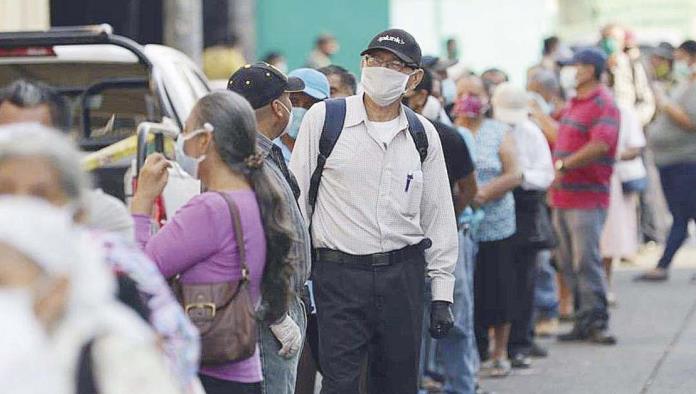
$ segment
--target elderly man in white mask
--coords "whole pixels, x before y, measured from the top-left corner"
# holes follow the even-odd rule
[[[71,212],[72,218],[81,223],[87,221],[86,212],[89,180],[80,167],[79,153],[71,141],[59,132],[40,125],[24,123],[0,127],[0,194],[22,195],[36,197]],[[85,226],[80,226],[82,234],[90,243],[101,247],[99,259],[102,263],[101,269],[121,273],[134,283],[137,290],[133,298],[147,300],[143,313],[160,337],[171,368],[188,392],[195,392],[197,385],[196,375],[200,348],[198,334],[171,293],[166,283],[155,266],[139,249],[119,235],[90,230]]]
[[[139,317],[114,299],[115,283],[107,266],[103,264],[99,249],[90,244],[83,233],[74,227],[69,210],[57,208],[37,199],[24,197],[1,197],[0,202],[0,256],[3,262],[0,272],[0,304],[15,312],[4,317],[3,334],[0,338],[3,351],[0,360],[0,379],[15,393],[73,393],[89,387],[98,387],[101,393],[145,392],[152,393],[180,393],[175,381],[167,369],[163,358],[157,349],[155,335]],[[91,368],[85,370],[84,358],[91,359]]]

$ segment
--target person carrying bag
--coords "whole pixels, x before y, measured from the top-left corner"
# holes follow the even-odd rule
[[[178,210],[156,234],[151,234],[151,219],[154,201],[167,183],[171,162],[161,154],[150,154],[141,169],[131,208],[138,242],[166,278],[176,278],[178,296],[188,316],[200,331],[202,343],[202,364],[198,373],[207,394],[261,394],[263,377],[258,342],[257,313],[267,325],[286,321],[291,290],[290,280],[295,265],[288,256],[293,236],[288,226],[288,216],[276,183],[270,179],[264,155],[256,149],[256,124],[253,109],[244,98],[232,91],[213,92],[199,100],[186,123],[186,129],[177,137],[176,162],[190,176],[200,180],[205,192],[194,197]]]
[[[208,284],[182,284],[176,277],[172,285],[174,292],[189,318],[200,331],[202,350],[201,363],[206,364],[216,364],[243,360],[253,356],[256,349],[257,337],[256,318],[248,287],[249,283],[249,270],[246,259],[246,252],[244,244],[244,236],[237,205],[231,198],[223,193],[217,193],[227,201],[236,239],[240,261],[242,279],[237,281]]]

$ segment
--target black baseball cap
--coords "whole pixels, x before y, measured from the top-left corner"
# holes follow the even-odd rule
[[[304,83],[301,79],[294,77],[289,78],[279,70],[273,66],[262,62],[252,64],[247,64],[235,72],[230,78],[227,85],[227,89],[235,92],[243,96],[251,104],[252,108],[257,109],[266,106],[285,92],[299,92],[303,91],[305,87]]]
[[[416,68],[421,68],[421,58],[422,56],[420,47],[413,36],[407,32],[401,29],[389,29],[378,34],[371,40],[367,48],[360,55],[364,55],[374,50],[385,50],[393,54],[407,65]]]

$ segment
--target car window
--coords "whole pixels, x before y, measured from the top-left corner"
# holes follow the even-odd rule
[[[146,66],[136,63],[76,62],[59,63],[54,61],[43,63],[34,60],[26,63],[11,63],[0,64],[0,86],[4,86],[18,79],[38,80],[56,88],[67,98],[71,108],[72,120],[72,132],[83,137],[83,95],[86,90],[110,81],[142,81],[140,85],[125,87],[116,82],[95,90],[89,96],[86,101],[90,116],[89,122],[95,139],[101,138],[108,142],[114,142],[111,140],[134,134],[138,123],[147,119],[161,121],[161,111],[157,100],[153,99],[152,94],[149,89],[149,74]]]
[[[73,111],[73,125],[84,126],[83,108],[87,110],[89,117],[89,125],[91,129],[91,140],[112,140],[121,139],[134,134],[139,123],[149,120],[160,120],[160,115],[156,100],[153,100],[148,89],[144,88],[127,89],[114,86],[89,95],[84,101],[81,96],[74,97],[72,101]],[[85,102],[85,107],[81,106]]]

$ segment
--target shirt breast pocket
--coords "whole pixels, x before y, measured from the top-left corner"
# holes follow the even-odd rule
[[[396,191],[397,195],[403,195],[399,202],[400,202],[400,210],[402,214],[408,217],[415,217],[419,214],[423,191],[423,173],[419,169],[414,171],[408,172],[405,178],[397,179]]]

